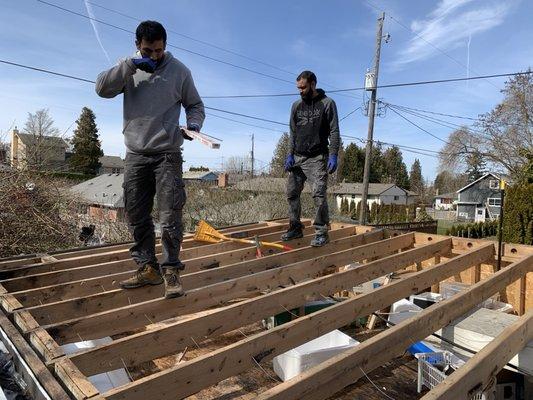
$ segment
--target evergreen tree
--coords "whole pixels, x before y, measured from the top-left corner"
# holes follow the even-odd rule
[[[421,196],[424,193],[425,189],[424,181],[422,176],[421,165],[419,159],[415,159],[414,163],[412,164],[409,178],[410,182],[410,189]]]
[[[74,131],[74,136],[72,140],[73,148],[73,153],[69,161],[71,167],[74,171],[86,174],[96,175],[98,170],[101,165],[99,159],[103,154],[95,121],[95,115],[91,109],[84,107],[78,120],[76,121],[77,127]]]
[[[474,182],[486,173],[486,164],[482,155],[479,152],[475,151],[467,155],[466,159],[467,169],[465,172],[468,177],[468,182]]]
[[[285,174],[285,169],[284,165],[289,151],[289,134],[285,131],[281,136],[276,146],[271,163],[271,175],[275,177],[281,177]]]
[[[363,178],[364,160],[364,149],[359,148],[356,144],[350,142],[344,151],[343,163],[340,167],[340,179],[341,181],[345,180],[347,182],[362,182]]]
[[[381,144],[378,144],[372,147],[371,158],[371,166],[369,176],[369,183],[380,183],[383,181],[383,177],[385,169],[384,158],[384,153],[383,155]]]
[[[393,183],[404,189],[410,189],[409,177],[408,175],[406,166],[403,160],[402,154],[398,147],[392,146],[383,153],[383,159],[384,169],[381,182],[384,183]]]

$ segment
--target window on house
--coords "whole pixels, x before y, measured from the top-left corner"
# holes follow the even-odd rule
[[[399,196],[395,195],[397,196],[394,196],[394,200],[396,201],[399,200]]]
[[[489,188],[492,189],[498,189],[499,187],[499,181],[497,180],[492,179],[490,180],[489,181]]]
[[[355,195],[353,193],[351,196],[352,199],[355,199]]]
[[[497,206],[497,207],[501,206],[501,198],[489,198],[488,201],[488,205],[491,206]]]

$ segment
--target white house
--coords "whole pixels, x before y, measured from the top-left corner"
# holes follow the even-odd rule
[[[392,204],[407,205],[412,204],[415,202],[417,195],[413,192],[401,188],[394,184],[370,183],[369,186],[367,200],[368,206],[371,207],[373,203],[382,204]],[[339,183],[331,188],[331,191],[335,196],[337,204],[340,210],[341,202],[345,199],[347,199],[349,204],[352,200],[356,204],[361,201],[363,188],[363,183]]]

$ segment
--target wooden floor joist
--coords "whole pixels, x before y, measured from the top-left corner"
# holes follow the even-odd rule
[[[98,248],[39,255],[0,261],[0,304],[24,335],[26,343],[53,373],[54,384],[64,386],[71,400],[162,400],[184,398],[228,378],[245,372],[283,352],[391,305],[395,301],[452,279],[474,284],[469,290],[428,308],[415,316],[364,341],[355,348],[257,396],[261,399],[325,399],[404,351],[412,343],[429,335],[495,292],[510,293],[509,300],[525,318],[478,356],[484,358],[463,371],[469,384],[460,389],[470,391],[479,383],[484,384],[493,371],[485,370],[488,363],[499,365],[529,337],[533,296],[528,290],[533,283],[533,247],[504,244],[503,270],[494,272],[495,242],[418,233],[403,233],[347,224],[333,223],[330,232],[330,244],[320,248],[309,247],[314,230],[306,219],[303,238],[288,243],[294,249],[286,253],[267,249],[265,258],[256,258],[254,246],[224,242],[214,244],[196,243],[188,234],[181,255],[188,268],[182,277],[187,292],[183,298],[163,300],[163,285],[123,291],[116,285],[136,268],[128,253],[129,243]],[[179,354],[193,347],[206,345],[281,312],[300,309],[310,300],[323,299],[395,272],[398,278],[367,293],[345,299],[327,308],[264,331],[258,330],[229,345],[225,345],[160,370],[135,379],[130,383],[101,394],[87,377],[121,368],[137,368],[149,361]],[[277,241],[288,226],[287,219],[225,228],[224,233],[238,237],[253,237],[258,234],[262,240]],[[113,335],[112,342],[66,355],[60,345]],[[441,392],[430,392],[428,399],[457,398],[455,388]]]

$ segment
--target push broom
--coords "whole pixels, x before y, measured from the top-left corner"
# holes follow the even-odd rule
[[[201,220],[198,225],[197,229],[194,236],[194,240],[212,243],[218,243],[224,241],[231,241],[239,243],[251,244],[260,246],[264,246],[276,248],[283,250],[292,250],[292,248],[288,246],[281,244],[263,241],[257,241],[253,239],[247,239],[235,238],[229,237],[218,231],[210,225],[205,221]]]

